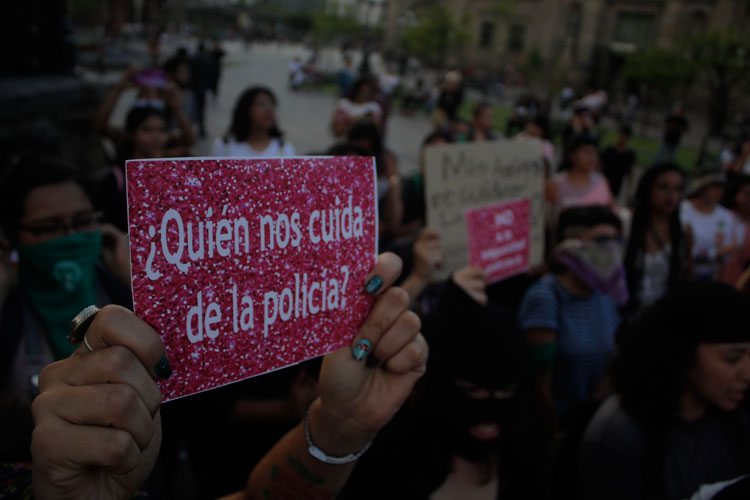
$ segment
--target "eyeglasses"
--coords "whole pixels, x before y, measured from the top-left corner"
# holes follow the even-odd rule
[[[29,225],[20,224],[20,228],[31,233],[38,238],[52,239],[66,235],[69,232],[90,232],[96,229],[97,225],[102,219],[102,212],[89,212],[76,214],[70,222],[60,219],[55,219],[51,218],[39,223],[33,223]]]

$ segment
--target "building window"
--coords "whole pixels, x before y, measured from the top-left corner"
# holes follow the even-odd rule
[[[639,48],[644,48],[650,45],[653,35],[655,24],[655,18],[652,13],[632,12],[620,12],[617,19],[617,23],[614,35],[614,42],[632,44]]]
[[[490,22],[485,21],[480,24],[479,43],[479,47],[485,49],[491,47],[493,41],[494,35],[494,24]]]
[[[520,24],[512,24],[509,26],[508,43],[508,50],[511,52],[519,52],[523,50],[524,38],[524,26]]]

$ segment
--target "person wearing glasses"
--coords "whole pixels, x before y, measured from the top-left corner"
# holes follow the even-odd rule
[[[519,310],[519,321],[527,342],[538,376],[539,388],[549,406],[551,413],[559,418],[583,401],[589,400],[595,396],[614,350],[614,335],[620,323],[618,308],[627,302],[628,296],[622,259],[621,221],[608,207],[598,205],[583,207],[570,207],[560,214],[557,235],[558,243],[551,256],[550,271],[528,289]]]
[[[69,356],[74,351],[67,339],[71,319],[86,305],[114,303],[129,307],[129,254],[125,236],[112,226],[98,223],[102,215],[95,211],[89,196],[71,168],[56,160],[42,159],[18,164],[3,181],[0,191],[0,213],[3,231],[11,245],[18,253],[17,269],[11,269],[1,286],[7,297],[0,306],[0,434],[0,461],[28,459],[32,423],[30,405],[39,390],[39,372],[49,363]]]

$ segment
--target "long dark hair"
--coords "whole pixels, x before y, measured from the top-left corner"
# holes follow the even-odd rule
[[[230,126],[229,134],[238,142],[244,142],[248,139],[251,129],[251,121],[249,111],[256,97],[260,94],[264,94],[270,97],[275,107],[277,104],[276,96],[270,88],[263,86],[254,86],[245,90],[239,98],[234,108],[232,122]],[[284,135],[275,123],[268,131],[269,136],[281,140]]]
[[[646,236],[652,224],[651,216],[652,212],[651,199],[653,188],[658,178],[663,174],[669,172],[677,172],[684,178],[684,173],[676,163],[667,162],[651,166],[643,175],[637,189],[629,239],[624,261],[626,272],[626,279],[631,299],[627,309],[634,311],[639,307],[639,299],[640,284],[643,274],[642,257],[646,250]],[[681,278],[683,262],[682,257],[683,232],[679,217],[679,210],[675,210],[669,220],[670,239],[672,250],[670,256],[668,286],[674,286]]]
[[[688,282],[670,291],[636,318],[625,324],[618,334],[618,354],[613,363],[613,381],[622,408],[642,430],[644,438],[644,487],[651,492],[664,493],[663,475],[667,444],[668,429],[679,417],[681,398],[686,388],[688,373],[695,364],[698,345],[704,343],[729,343],[750,341],[750,331],[744,325],[750,324],[750,299],[729,286],[721,283],[703,282]],[[731,419],[740,418],[746,408],[726,414]],[[748,457],[748,450],[743,451]]]

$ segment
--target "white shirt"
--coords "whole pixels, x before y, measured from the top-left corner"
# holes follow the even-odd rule
[[[689,200],[683,200],[680,209],[680,218],[683,226],[691,228],[693,236],[693,247],[692,252],[696,265],[696,277],[701,278],[709,277],[720,263],[717,258],[720,247],[728,245],[736,238],[734,215],[728,210],[721,206],[717,206],[712,213],[708,214],[697,211]]]
[[[212,150],[212,156],[223,157],[246,157],[263,156],[267,157],[290,156],[294,156],[295,152],[294,148],[290,142],[284,140],[283,144],[276,138],[272,138],[268,146],[265,150],[260,151],[253,148],[246,142],[239,143],[232,137],[227,138],[220,137],[215,140]]]
[[[353,119],[357,120],[371,114],[376,122],[379,123],[382,117],[382,109],[378,103],[374,101],[369,101],[361,104],[357,104],[347,99],[339,99],[336,104],[336,110],[344,113]]]

